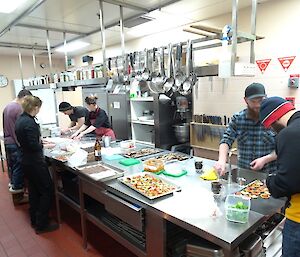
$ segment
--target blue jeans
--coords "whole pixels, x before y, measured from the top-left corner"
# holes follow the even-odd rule
[[[286,219],[284,226],[283,232],[282,255],[284,257],[300,257],[300,223],[298,223],[288,219]]]
[[[17,146],[19,145],[13,144],[5,144],[5,148],[9,173],[10,171],[11,184],[13,184],[13,189],[19,189],[23,188],[24,184],[24,174],[21,166],[22,154],[20,147]]]

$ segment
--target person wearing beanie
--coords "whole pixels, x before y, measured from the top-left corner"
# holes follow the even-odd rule
[[[65,114],[66,115],[68,115],[71,121],[70,126],[69,124],[68,128],[61,129],[62,134],[63,133],[66,133],[73,130],[78,130],[85,122],[88,117],[89,113],[88,109],[84,107],[80,106],[75,106],[77,107],[72,106],[70,103],[66,102],[61,102],[59,105],[59,111]]]
[[[238,155],[238,162],[237,164],[239,168],[247,169],[258,170],[268,173],[274,172],[276,169],[275,138],[275,133],[270,130],[265,128],[259,121],[259,113],[260,105],[263,99],[266,98],[266,94],[264,86],[259,83],[251,83],[245,90],[244,100],[247,105],[247,108],[235,114],[234,114],[225,131],[219,145],[219,155],[218,160],[213,167],[222,175],[225,173],[228,154],[235,140],[237,141]]]
[[[287,257],[295,257],[300,256],[300,168],[299,164],[300,142],[300,112],[295,110],[294,106],[291,103],[280,97],[270,97],[262,102],[260,110],[260,119],[263,125],[267,128],[271,127],[277,133],[276,140],[276,149],[278,168],[276,172],[268,176],[266,182],[268,188],[273,198],[288,197],[285,213],[286,219],[283,231],[282,256]]]

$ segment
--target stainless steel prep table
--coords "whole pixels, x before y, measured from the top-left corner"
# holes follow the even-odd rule
[[[193,193],[194,197],[192,203],[196,205],[201,204],[201,197],[197,197],[199,188],[210,188],[210,182],[204,181],[198,178],[199,174],[190,171],[187,175],[180,178],[167,178],[182,188],[182,192],[177,192],[172,196],[167,196],[162,199],[151,201],[121,183],[117,179],[103,183],[94,181],[82,176],[75,170],[67,168],[79,175],[79,190],[80,202],[79,206],[75,205],[81,216],[84,246],[86,246],[86,231],[85,224],[88,219],[115,238],[119,242],[139,256],[145,256],[154,257],[165,256],[166,252],[166,221],[173,223],[197,235],[222,247],[227,256],[248,236],[273,213],[284,205],[284,200],[279,200],[273,199],[265,200],[266,208],[262,207],[261,204],[255,204],[256,199],[252,201],[252,209],[250,213],[248,224],[238,224],[227,221],[224,215],[218,218],[194,219],[190,219],[175,209],[180,207],[180,195],[188,191]],[[115,198],[116,201],[128,200],[128,205],[139,206],[144,209],[145,215],[146,250],[144,251],[136,247],[118,234],[113,231],[87,212],[85,208],[83,198],[85,193],[100,202],[107,202],[107,199]],[[104,161],[111,166],[123,169],[126,175],[134,174],[143,170],[142,164],[126,167],[115,161]],[[265,174],[244,170],[240,170],[240,175],[244,177],[250,181],[256,179],[265,179]],[[212,165],[213,161],[202,159],[205,165]],[[224,204],[222,201],[219,208],[224,211]],[[62,193],[56,190],[56,192],[60,198]],[[55,181],[58,178],[54,176]],[[59,199],[56,203],[59,205]]]

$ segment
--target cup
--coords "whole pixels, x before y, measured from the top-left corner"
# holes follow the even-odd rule
[[[111,138],[110,136],[103,136],[102,139],[104,147],[109,147],[110,146]]]
[[[242,177],[238,177],[237,180],[238,185],[240,186],[244,186],[246,182],[246,179]]]
[[[203,166],[203,162],[201,161],[195,161],[195,169],[197,173],[201,173],[202,171]]]
[[[218,181],[214,181],[212,182],[211,183],[211,189],[214,194],[219,194],[221,190],[222,186],[222,184]]]

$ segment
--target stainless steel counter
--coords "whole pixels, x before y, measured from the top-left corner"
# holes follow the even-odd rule
[[[259,201],[258,199],[252,200],[252,206],[249,217],[249,222],[245,224],[232,223],[226,220],[224,208],[224,201],[219,201],[218,206],[222,214],[216,217],[206,215],[204,218],[201,214],[201,209],[205,210],[210,207],[211,203],[204,199],[210,191],[210,186],[211,182],[200,179],[193,166],[193,160],[182,161],[182,163],[188,171],[187,175],[177,178],[173,178],[163,175],[160,176],[180,186],[182,190],[170,196],[166,196],[160,199],[152,200],[147,199],[121,183],[117,180],[107,182],[107,190],[127,200],[138,204],[147,209],[151,209],[159,216],[219,245],[224,248],[233,249],[244,239],[254,231],[260,224],[266,220],[266,216],[276,212],[284,204],[284,200],[278,200],[271,198],[262,203],[256,204],[255,201]],[[125,170],[125,175],[134,174],[143,170],[142,164],[136,165],[129,167],[125,167],[119,164],[117,160],[109,163],[109,164]],[[245,170],[241,170],[240,175],[251,181],[255,179],[265,179],[265,174]],[[233,184],[230,188],[228,193],[237,191],[241,189],[237,184]],[[204,166],[212,166],[214,161],[198,158],[203,161]],[[196,217],[194,211],[199,211],[199,218]],[[183,212],[181,208],[186,208]]]
[[[234,223],[226,220],[224,208],[224,201],[217,201],[215,204],[210,188],[211,182],[200,179],[199,174],[195,172],[194,163],[194,159],[190,159],[179,163],[188,171],[187,175],[178,178],[174,178],[163,175],[158,175],[180,186],[181,191],[155,200],[150,200],[126,186],[116,179],[102,183],[107,191],[117,196],[145,209],[146,213],[146,224],[158,228],[153,232],[160,236],[165,237],[164,221],[168,221],[181,227],[199,236],[220,246],[224,249],[229,252],[233,250],[272,214],[282,207],[285,203],[285,199],[273,199],[263,200],[255,199],[251,201],[251,209],[249,217],[249,222],[245,224]],[[142,172],[143,168],[142,163],[131,166],[124,166],[119,164],[119,160],[108,161],[103,158],[103,161],[111,166],[124,170],[125,176],[137,173]],[[247,170],[239,170],[239,176],[246,178],[248,182],[257,179],[265,179],[265,174]],[[236,184],[233,184],[229,187],[226,186],[226,194],[238,191],[242,188]],[[213,166],[214,161],[200,158],[194,158],[203,161],[204,169]],[[164,256],[163,249],[158,250],[160,254],[148,252],[150,247],[147,248],[147,256]],[[212,209],[217,206],[218,211],[216,217],[206,210]],[[155,236],[147,237],[150,241],[155,239]],[[163,248],[164,241],[158,247]],[[147,215],[149,218],[147,222]]]

